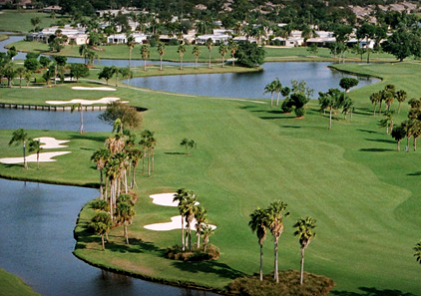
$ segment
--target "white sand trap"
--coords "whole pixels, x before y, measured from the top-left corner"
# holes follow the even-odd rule
[[[77,90],[92,90],[109,91],[116,91],[116,89],[115,88],[107,87],[82,87],[74,86],[76,87],[72,87],[72,89]]]
[[[69,140],[58,140],[52,137],[40,137],[38,138],[34,138],[34,140],[39,140],[41,144],[41,148],[47,149],[64,148],[68,147],[67,145],[63,145],[61,144],[69,142]]]
[[[51,158],[53,158],[54,157],[71,153],[70,151],[64,151],[60,152],[52,152],[40,153],[39,156],[39,162],[55,162],[56,160]],[[16,157],[14,158],[2,158],[1,157],[0,162],[6,164],[14,164],[23,163],[24,161],[23,157]],[[27,162],[37,162],[37,155],[35,154],[31,154],[26,157]]]
[[[55,105],[70,104],[75,104],[80,103],[83,105],[103,104],[107,104],[112,102],[120,100],[120,98],[116,97],[103,97],[103,98],[96,100],[75,99],[68,101],[46,101],[47,104]]]
[[[177,207],[178,205],[178,201],[174,202],[173,201],[174,197],[176,193],[161,193],[163,194],[158,194],[150,195],[150,198],[154,199],[151,201],[155,204],[163,206]],[[197,202],[194,204],[197,205],[201,203]]]
[[[180,215],[171,217],[171,222],[160,223],[145,225],[144,227],[149,230],[160,231],[168,231],[176,229],[181,229],[181,216]],[[192,230],[196,231],[195,230],[195,228],[196,220],[194,219],[192,223]],[[218,228],[214,225],[209,225],[213,228],[211,229],[215,229]],[[186,226],[186,223],[184,223],[184,226]]]

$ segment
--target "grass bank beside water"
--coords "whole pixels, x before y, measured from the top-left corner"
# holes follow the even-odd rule
[[[7,272],[2,269],[0,269],[0,295],[5,296],[13,296],[17,295],[22,296],[38,296],[41,294],[36,293],[18,277],[11,274]]]
[[[383,82],[350,92],[357,108],[352,120],[344,120],[341,114],[335,115],[332,130],[328,131],[328,116],[320,115],[317,99],[309,102],[305,119],[295,119],[293,115],[281,114],[278,108],[243,100],[235,101],[219,98],[165,94],[121,88],[111,94],[149,110],[143,114],[143,129],[154,130],[157,141],[155,152],[155,171],[151,178],[141,175],[141,166],[137,168],[138,200],[136,207],[137,216],[129,229],[131,245],[125,246],[122,227],[112,230],[105,252],[100,251],[100,238],[85,231],[86,225],[93,213],[88,205],[81,213],[75,232],[79,239],[74,254],[95,265],[124,270],[151,278],[218,289],[223,289],[234,278],[259,272],[259,249],[256,236],[248,228],[249,214],[257,207],[267,207],[272,200],[280,199],[286,202],[292,215],[284,220],[285,229],[280,241],[280,269],[298,269],[300,257],[298,239],[293,236],[293,225],[298,217],[311,216],[317,220],[317,237],[306,251],[306,271],[331,277],[337,284],[331,295],[363,295],[368,288],[380,295],[385,295],[387,289],[418,295],[421,288],[418,280],[421,268],[412,255],[412,248],[419,239],[421,193],[418,189],[419,177],[419,152],[396,152],[396,142],[378,127],[379,117],[373,117],[368,95],[390,83],[409,91],[409,96],[421,97],[416,70],[419,64],[401,63],[392,65],[339,65],[346,70],[364,74],[371,72],[383,78]],[[177,215],[177,209],[153,204],[148,196],[154,193],[172,192],[181,187],[190,188],[197,193],[200,203],[208,210],[210,222],[218,227],[210,242],[221,248],[220,260],[205,263],[171,261],[163,257],[164,248],[180,242],[180,230],[160,232],[146,230],[143,225],[170,221],[170,217]],[[29,131],[34,136],[54,136],[60,139],[70,139],[69,148],[73,153],[57,158],[57,162],[41,165],[40,171],[34,170],[35,164],[26,172],[20,165],[0,165],[0,175],[31,180],[36,174],[40,180],[86,185],[98,182],[99,174],[89,159],[95,150],[102,147],[107,133],[88,133],[84,135],[68,132],[42,131]],[[46,97],[80,98],[81,94],[66,85],[58,88],[28,89],[0,89],[1,96],[15,100],[42,100]],[[268,236],[264,248],[264,273],[271,273],[273,265],[273,240]],[[179,144],[184,136],[193,139],[199,144],[188,158]],[[21,156],[21,147],[4,148],[0,157]],[[13,131],[0,131],[0,145],[6,147]],[[404,119],[409,108],[404,103],[397,121]],[[100,92],[83,92],[83,96],[91,98],[104,95]],[[392,108],[397,109],[396,101]]]

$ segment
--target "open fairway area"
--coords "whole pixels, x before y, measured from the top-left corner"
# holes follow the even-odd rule
[[[142,129],[154,130],[157,143],[155,150],[155,171],[150,178],[142,174],[141,164],[137,169],[138,188],[134,191],[139,197],[135,209],[137,214],[129,230],[131,245],[125,246],[122,227],[110,231],[110,242],[102,253],[99,237],[86,232],[86,226],[94,212],[88,205],[82,212],[75,232],[79,239],[74,254],[93,264],[119,270],[123,270],[149,278],[181,284],[185,283],[222,290],[236,277],[259,272],[259,247],[256,236],[248,227],[249,215],[257,207],[265,208],[275,200],[285,201],[291,214],[284,222],[285,230],[280,239],[279,254],[280,269],[299,269],[300,251],[298,240],[293,234],[293,225],[299,217],[311,216],[317,220],[317,237],[306,251],[306,271],[330,277],[337,283],[331,295],[365,295],[368,288],[376,295],[388,295],[386,290],[396,290],[397,295],[418,295],[421,288],[419,280],[421,268],[413,256],[413,248],[419,239],[421,196],[418,186],[420,176],[419,151],[397,152],[396,142],[378,124],[380,117],[372,115],[373,107],[369,100],[370,94],[391,83],[408,92],[408,98],[420,97],[418,70],[421,65],[409,63],[368,65],[347,64],[336,66],[343,70],[383,77],[383,82],[350,93],[356,108],[352,119],[344,120],[342,114],[335,115],[332,130],[328,130],[328,115],[320,114],[317,100],[311,100],[304,119],[297,119],[291,114],[282,114],[279,108],[271,108],[267,101],[261,100],[259,104],[253,101],[159,93],[119,87],[113,94],[134,106],[148,108],[143,114]],[[164,231],[153,231],[143,228],[148,224],[167,222],[178,213],[177,208],[160,206],[153,203],[149,195],[172,192],[182,187],[191,189],[197,194],[199,202],[208,210],[210,223],[218,227],[209,241],[221,250],[221,257],[217,261],[199,262],[172,261],[164,258],[165,249],[180,242],[180,230]],[[0,165],[0,175],[8,177],[85,186],[98,186],[99,174],[90,157],[96,149],[101,148],[109,133],[88,133],[81,136],[75,132],[28,131],[31,137],[52,137],[69,141],[65,149],[73,153],[58,157],[57,162],[41,164],[39,172],[33,163],[26,172],[21,165]],[[1,101],[15,102],[35,100],[38,104],[47,99],[69,100],[75,98],[96,99],[110,94],[106,92],[83,92],[70,89],[76,84],[67,84],[54,88],[28,89],[0,89]],[[273,240],[269,235],[264,245],[264,273],[271,273],[273,265]],[[186,156],[180,141],[185,137],[196,140],[198,148],[191,150],[191,156]],[[0,157],[16,157],[21,155],[21,146],[2,149]],[[0,131],[0,147],[7,147],[12,131]],[[409,108],[405,102],[400,114],[396,116],[397,123],[405,119]],[[85,82],[82,86],[96,86]],[[396,101],[391,109],[398,109]]]

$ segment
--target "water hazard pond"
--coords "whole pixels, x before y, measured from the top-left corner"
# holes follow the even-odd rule
[[[330,88],[339,88],[339,81],[344,77],[356,77],[359,81],[357,88],[375,83],[380,82],[380,79],[368,77],[358,77],[333,70],[327,67],[333,63],[325,62],[276,62],[272,63],[266,63],[262,66],[265,71],[250,73],[199,74],[194,75],[159,76],[142,78],[132,78],[130,84],[135,86],[172,92],[198,95],[222,97],[253,98],[270,98],[270,94],[264,94],[264,86],[278,77],[283,85],[291,87],[291,80],[304,80],[310,88],[315,90],[313,98],[317,98],[319,91],[326,92]]]

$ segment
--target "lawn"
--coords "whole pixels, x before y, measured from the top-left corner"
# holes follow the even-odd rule
[[[420,269],[412,255],[412,248],[419,239],[420,209],[418,152],[396,153],[396,142],[378,127],[379,117],[373,117],[368,96],[391,82],[408,91],[411,96],[419,97],[417,70],[420,64],[403,63],[386,65],[337,65],[345,70],[384,77],[384,82],[351,92],[357,106],[351,123],[339,114],[335,116],[332,130],[328,131],[328,118],[319,113],[317,101],[310,101],[305,119],[295,119],[293,115],[284,115],[267,104],[213,98],[154,93],[121,88],[114,95],[149,110],[143,114],[143,127],[154,131],[157,142],[155,157],[156,170],[150,179],[141,174],[141,168],[137,170],[139,200],[136,206],[137,217],[128,231],[133,243],[129,247],[123,244],[122,229],[112,230],[110,237],[112,242],[104,253],[100,251],[99,237],[87,235],[83,230],[92,212],[88,207],[82,212],[76,234],[83,235],[74,254],[94,263],[117,269],[125,269],[151,278],[176,282],[188,282],[197,285],[222,289],[235,277],[258,272],[259,254],[257,239],[247,226],[249,215],[256,207],[267,207],[272,200],[280,199],[288,203],[291,216],[285,220],[285,229],[280,241],[280,269],[299,268],[299,244],[292,227],[298,217],[311,216],[317,220],[317,237],[306,252],[306,271],[331,277],[337,284],[332,295],[348,295],[352,292],[363,294],[369,288],[382,296],[387,288],[417,295],[421,287],[418,280]],[[221,257],[218,261],[205,263],[185,263],[166,260],[161,256],[165,248],[179,242],[180,231],[156,232],[143,229],[144,224],[168,221],[170,217],[177,214],[177,210],[152,204],[148,194],[174,191],[181,187],[190,188],[196,192],[202,205],[208,209],[210,221],[219,227],[210,241],[221,249]],[[23,171],[20,166],[0,166],[0,174],[15,177],[87,185],[97,182],[98,173],[88,159],[94,150],[101,147],[106,134],[89,133],[82,136],[75,133],[42,131],[42,135],[50,135],[72,140],[69,148],[73,153],[60,157],[58,163],[41,164],[41,170]],[[44,99],[44,96],[73,98],[76,92],[59,88],[43,89],[1,90],[1,97]],[[193,138],[199,144],[190,157],[185,156],[179,144],[183,137]],[[271,272],[273,260],[272,240],[269,236],[265,243],[265,273]],[[0,156],[18,156],[21,150],[17,147],[3,149]],[[12,131],[2,131],[0,135],[0,144],[5,147]],[[405,103],[396,121],[404,120],[409,107]],[[30,131],[31,135],[39,136],[41,131]],[[103,96],[86,92],[87,97]]]
[[[25,296],[33,296],[40,295],[36,293],[19,278],[1,269],[0,270],[0,295],[5,296],[12,296],[16,295]]]
[[[37,17],[41,19],[40,27],[48,27],[56,22],[61,19],[60,15],[56,15],[56,19],[52,19],[49,14],[36,12],[35,10],[3,10],[0,16],[0,31],[5,31],[16,32],[25,34],[34,28],[31,23],[31,19]]]

